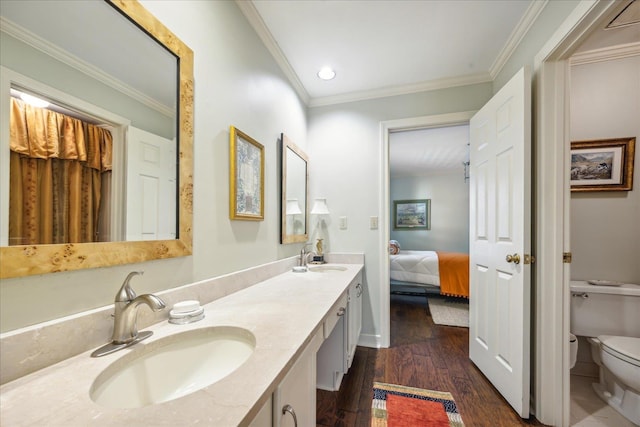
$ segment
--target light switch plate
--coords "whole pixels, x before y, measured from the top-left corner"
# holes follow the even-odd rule
[[[371,216],[370,219],[370,229],[374,230],[378,229],[378,217],[376,216]]]
[[[342,230],[346,230],[347,228],[347,217],[345,216],[341,216],[339,219],[339,228]]]

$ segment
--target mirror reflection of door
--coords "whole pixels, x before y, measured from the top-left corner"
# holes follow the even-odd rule
[[[127,144],[127,181],[126,236],[128,241],[143,240],[167,240],[176,238],[176,199],[175,195],[176,181],[176,168],[171,166],[175,163],[176,155],[176,146],[174,142],[151,133],[130,126],[128,131]]]

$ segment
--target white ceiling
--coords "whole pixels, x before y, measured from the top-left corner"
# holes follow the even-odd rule
[[[238,5],[290,80],[300,96],[311,107],[476,83],[493,81],[546,2],[542,0],[459,0],[236,0]],[[392,176],[425,174],[425,171],[439,172],[448,168],[463,170],[462,162],[468,159],[468,127],[456,127],[394,134],[390,146],[390,166]],[[613,30],[599,30],[586,40],[579,52],[640,41],[640,24]],[[316,76],[319,69],[327,65],[332,66],[338,75],[332,80],[323,82]],[[635,1],[631,13],[636,14],[640,1]]]
[[[459,172],[461,181],[463,179],[464,167],[462,163],[469,160],[469,125],[459,125],[455,126],[412,130],[392,133],[389,138],[389,166],[391,178],[411,176],[423,176],[444,173]]]
[[[337,1],[315,0],[296,1],[288,0],[249,1],[237,0],[238,4],[292,80],[296,81],[301,97],[311,105],[370,98],[384,95],[419,91],[439,86],[443,87],[491,81],[503,64],[524,30],[545,2],[528,0],[515,1],[491,0],[458,1],[440,0],[421,1],[413,0],[347,0]],[[332,81],[322,81],[316,75],[320,68],[326,65],[332,66],[338,75]]]

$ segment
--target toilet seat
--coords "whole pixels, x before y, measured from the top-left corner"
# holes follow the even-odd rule
[[[640,368],[640,338],[615,336],[603,335],[598,337],[598,338],[602,345],[602,350],[612,355],[617,358],[636,366]]]

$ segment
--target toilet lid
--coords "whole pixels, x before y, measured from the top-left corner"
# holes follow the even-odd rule
[[[640,367],[640,338],[631,337],[611,336],[604,335],[598,337],[602,344],[603,350],[619,358]]]

